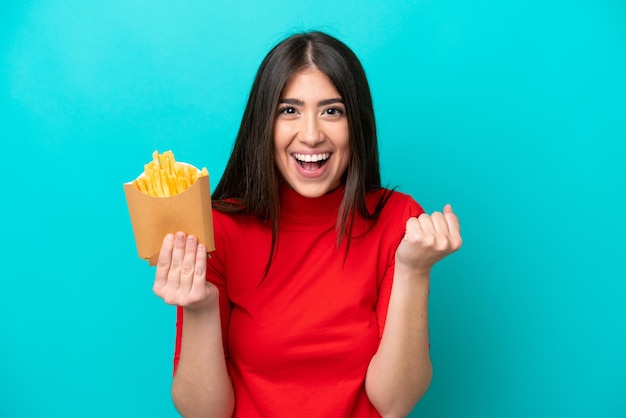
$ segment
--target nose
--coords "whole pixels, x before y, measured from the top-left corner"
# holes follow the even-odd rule
[[[302,118],[302,124],[300,128],[300,141],[310,146],[313,146],[323,141],[323,134],[320,128],[319,122],[318,118],[314,115],[308,115]]]

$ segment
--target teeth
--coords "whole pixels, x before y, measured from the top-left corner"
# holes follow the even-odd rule
[[[323,153],[319,154],[294,154],[294,157],[298,160],[304,162],[316,162],[325,160],[329,158],[330,154],[328,153]]]

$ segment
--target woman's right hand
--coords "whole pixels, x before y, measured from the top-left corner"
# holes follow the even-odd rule
[[[202,311],[210,309],[218,303],[218,290],[214,285],[206,280],[206,273],[207,255],[205,245],[199,244],[196,237],[192,235],[187,235],[182,231],[175,234],[169,234],[165,237],[160,251],[153,288],[154,293],[163,299],[167,304],[180,306],[190,309]]]

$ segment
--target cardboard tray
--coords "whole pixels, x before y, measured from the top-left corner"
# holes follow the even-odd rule
[[[208,252],[215,250],[214,241],[209,176],[201,176],[186,190],[180,194],[169,197],[152,197],[140,191],[130,182],[124,184],[124,190],[139,258],[148,260],[151,266],[156,265],[163,240],[168,233],[175,233],[179,231],[196,236],[199,242],[205,246]]]

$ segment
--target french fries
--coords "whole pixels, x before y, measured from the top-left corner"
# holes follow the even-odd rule
[[[161,154],[156,150],[152,153],[153,160],[144,166],[144,173],[137,178],[132,183],[138,190],[150,196],[157,197],[167,197],[176,195],[186,190],[201,176],[208,176],[208,172],[205,166],[201,171],[187,163],[176,162],[172,151],[166,151]]]

